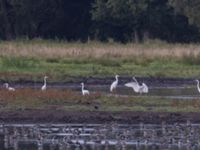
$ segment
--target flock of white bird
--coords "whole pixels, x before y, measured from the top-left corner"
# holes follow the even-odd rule
[[[143,93],[148,93],[149,91],[148,86],[144,83],[142,83],[142,85],[139,84],[135,77],[133,77],[133,81],[130,82],[125,84],[126,87],[132,88],[134,92],[142,94]],[[112,92],[117,88],[119,80],[118,77],[119,79],[119,75],[116,75],[115,78],[115,82],[114,80],[110,86],[110,92]],[[81,91],[83,96],[91,94],[90,93],[88,90],[84,89],[84,83],[81,83],[82,89],[81,87]]]
[[[145,83],[139,84],[135,77],[133,77],[133,81],[129,82],[125,84],[123,84],[127,87],[132,88],[134,92],[142,94],[143,93],[147,93],[149,92],[149,88],[148,87]],[[119,80],[119,75],[116,75],[115,78],[115,82],[114,80],[110,86],[110,92],[112,92],[117,88]],[[82,86],[81,91],[83,96],[91,94],[90,93],[88,89],[87,91],[84,87],[84,83],[81,83],[81,88]],[[48,76],[44,76],[44,83],[42,87],[41,88],[42,91],[46,91],[47,87],[47,80]],[[10,91],[15,91],[15,88],[11,87],[10,87],[8,83],[5,83],[4,85],[7,90]],[[199,80],[195,80],[197,83],[197,89],[200,94],[200,84]]]
[[[48,76],[44,76],[44,83],[42,87],[41,88],[42,91],[45,91],[47,88],[47,80]],[[5,88],[9,91],[15,91],[16,89],[12,87],[10,87],[8,83],[4,83]]]
[[[133,81],[125,84],[126,87],[134,88],[132,89],[137,93],[148,93],[148,88],[146,84],[144,83],[141,84],[143,85],[139,85],[139,84],[135,77],[133,77]],[[116,80],[111,84],[110,88],[110,92],[112,92],[116,89],[118,85],[118,81],[119,81],[118,79],[119,75],[117,75],[115,76]],[[84,87],[84,83],[81,83],[82,88],[81,89],[82,94],[83,96],[91,94],[90,93],[88,89],[87,91]],[[44,83],[42,87],[41,88],[42,91],[46,91],[47,87],[47,80],[48,76],[44,76]],[[15,91],[15,88],[11,87],[10,87],[8,83],[5,83],[4,85],[7,90],[10,91]]]
[[[142,85],[139,84],[135,77],[133,77],[133,81],[125,84],[126,87],[129,87],[133,89],[134,91],[134,92],[142,94],[143,93],[148,93],[149,89],[148,91],[148,86],[144,83],[142,83]],[[115,76],[116,80],[111,84],[110,88],[110,92],[114,92],[112,91],[117,88],[118,82],[119,80],[118,79],[119,75],[117,75]]]

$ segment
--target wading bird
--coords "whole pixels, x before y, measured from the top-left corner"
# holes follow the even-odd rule
[[[81,83],[82,89],[82,94],[83,96],[91,94],[89,92],[89,91],[84,89],[84,83]]]
[[[197,83],[197,89],[200,94],[200,89],[199,80],[195,80]]]
[[[127,87],[133,88],[133,89],[136,93],[140,93],[140,94],[144,93],[148,93],[148,86],[144,83],[141,84],[143,85],[139,85],[139,84],[135,77],[133,77],[133,79],[134,81],[127,83],[124,85]]]
[[[111,84],[110,88],[110,92],[113,92],[114,88],[115,90],[118,84],[118,79],[119,75],[117,75],[115,76],[116,80]]]
[[[11,87],[10,87],[8,83],[5,83],[4,85],[8,91],[15,91],[15,88]]]
[[[138,93],[140,88],[139,84],[134,76],[133,79],[134,81],[127,83],[124,85],[127,87],[133,88],[133,90],[137,93]]]
[[[44,84],[41,88],[42,91],[45,91],[47,87],[47,78],[49,77],[45,76],[44,77]]]

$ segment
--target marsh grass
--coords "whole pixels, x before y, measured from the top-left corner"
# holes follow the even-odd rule
[[[1,88],[0,91],[0,110],[14,110],[37,109],[52,109],[52,108],[61,110],[74,111],[87,111],[85,110],[92,111],[138,111],[161,112],[159,111],[168,112],[195,112],[200,109],[200,102],[197,100],[193,100],[189,101],[185,100],[167,99],[160,99],[152,97],[150,98],[146,97],[137,98],[127,97],[105,96],[98,92],[92,94],[88,96],[82,96],[80,92],[69,90],[64,90],[48,89],[47,91],[43,92],[37,89],[28,89],[30,88],[22,89],[17,89],[14,93]]]
[[[187,62],[184,60],[169,59],[163,58],[164,59],[159,58],[154,60],[150,59],[146,59],[142,60],[132,58],[130,59],[123,59],[119,60],[115,59],[96,59],[92,58],[84,59],[74,59],[70,58],[60,59],[60,60],[55,58],[53,59],[28,58],[22,57],[9,57],[0,57],[0,79],[8,81],[19,80],[29,80],[40,81],[44,75],[48,75],[51,82],[56,81],[67,81],[73,77],[86,77],[90,76],[97,77],[101,76],[102,77],[112,76],[118,74],[128,76],[133,76],[131,75],[140,76],[168,77],[193,77],[197,78],[200,74],[200,65],[198,65],[198,58],[192,62]]]
[[[124,44],[114,43],[103,43],[95,41],[91,41],[87,43],[72,42],[70,43],[63,41],[35,39],[36,40],[18,40],[14,41],[0,42],[0,56],[4,56],[27,57],[36,57],[52,59],[59,58],[57,59],[66,58],[81,58],[85,59],[92,58],[115,58],[119,59],[123,58],[128,59],[135,57],[138,57],[144,59],[167,58],[176,58],[181,59],[187,57],[192,58],[190,57],[195,57],[200,55],[200,48],[199,44],[171,44],[164,42],[156,40],[152,41],[148,41],[141,44],[133,43]]]
[[[197,78],[200,74],[200,44],[171,44],[160,41],[148,41],[141,44],[127,43],[129,44],[109,43],[103,43],[92,41],[86,43],[59,41],[36,39],[34,40],[27,40],[5,41],[0,41],[0,74],[7,74],[7,77],[1,76],[1,79],[7,78],[9,80],[17,79],[19,77],[26,79],[33,79],[37,80],[46,74],[52,77],[52,81],[59,81],[67,80],[71,76],[112,76],[115,74],[126,75],[144,76],[165,77],[190,77]],[[15,73],[16,77],[13,76]],[[24,76],[29,75],[31,76]]]
[[[2,66],[6,67],[21,68],[28,69],[33,67],[37,67],[38,66],[40,61],[36,60],[38,59],[30,58],[25,58],[9,57],[2,57],[1,60]]]

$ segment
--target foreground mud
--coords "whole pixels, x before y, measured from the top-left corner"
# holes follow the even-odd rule
[[[187,123],[185,122],[190,121],[193,123],[200,123],[200,113],[160,113],[132,112],[116,112],[118,113],[110,112],[70,112],[55,110],[51,109],[53,110],[33,110],[13,111],[1,112],[0,115],[0,122],[13,123],[48,123],[101,123],[142,123],[140,122],[147,123],[163,123],[161,122],[172,123],[178,122],[181,123]]]

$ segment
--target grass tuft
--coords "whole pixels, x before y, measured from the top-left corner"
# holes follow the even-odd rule
[[[9,57],[1,57],[1,62],[3,67],[18,68],[22,68],[26,69],[34,67],[38,67],[36,66],[39,65],[39,61],[37,59],[33,58],[25,58]]]

